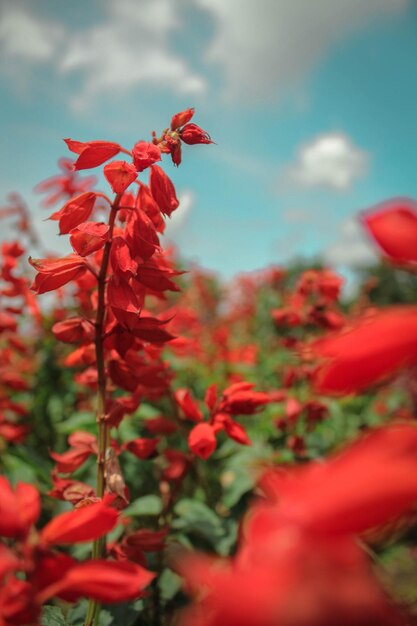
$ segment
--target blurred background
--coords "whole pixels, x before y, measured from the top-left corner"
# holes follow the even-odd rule
[[[183,163],[177,171],[167,161],[166,168],[183,200],[167,231],[185,259],[195,260],[224,277],[301,257],[317,257],[349,276],[352,269],[376,259],[357,222],[358,211],[395,196],[417,196],[417,136],[416,113],[417,89],[417,4],[412,0],[151,0],[35,0],[0,0],[0,82],[1,98],[0,205],[5,203],[8,192],[20,191],[36,217],[36,225],[49,249],[63,250],[55,222],[44,221],[51,211],[42,208],[33,188],[41,180],[57,173],[56,159],[69,154],[61,138],[114,140],[127,148],[168,126],[173,113],[195,105],[195,121],[211,134],[215,145],[184,147]]]

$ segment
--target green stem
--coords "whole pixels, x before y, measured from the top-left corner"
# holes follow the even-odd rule
[[[107,449],[109,445],[110,434],[106,421],[106,379],[104,349],[104,326],[106,310],[106,283],[113,233],[117,211],[120,203],[121,194],[117,194],[111,208],[109,219],[109,238],[104,247],[102,261],[98,277],[98,296],[95,326],[95,348],[98,377],[97,403],[96,416],[98,427],[97,483],[96,490],[97,497],[102,498],[104,494],[106,485],[105,469]],[[85,626],[90,626],[98,624],[101,605],[90,598],[85,621]],[[94,541],[92,549],[92,558],[97,559],[104,558],[106,551],[106,541],[103,537]]]

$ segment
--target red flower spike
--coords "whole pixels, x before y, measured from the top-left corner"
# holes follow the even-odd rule
[[[180,133],[181,140],[185,143],[189,145],[200,144],[209,144],[213,143],[208,133],[195,124],[191,123],[185,125],[182,129]]]
[[[194,114],[195,110],[194,108],[189,108],[172,116],[170,127],[172,131],[176,130],[181,127],[188,123],[192,118]]]
[[[56,289],[79,277],[86,270],[85,259],[75,254],[72,254],[62,258],[40,259],[33,259],[29,256],[29,263],[39,272],[30,288],[40,294]]]
[[[138,141],[132,149],[132,153],[134,166],[139,173],[151,166],[156,162],[161,160],[161,153],[159,147],[152,143],[147,142],[143,141]]]
[[[60,235],[67,234],[74,228],[78,226],[89,218],[94,206],[96,198],[96,194],[93,192],[85,192],[71,199],[58,211],[52,214],[49,219],[54,220],[59,220]]]
[[[205,422],[203,422],[196,425],[189,434],[188,443],[190,450],[195,454],[204,460],[210,457],[213,452],[215,451],[217,443],[214,430],[212,426]]]
[[[362,222],[370,234],[383,251],[395,262],[403,263],[408,262],[414,263],[417,262],[417,203],[411,199],[405,198],[398,198],[382,204],[362,214]]]
[[[124,193],[131,183],[135,181],[137,177],[137,171],[135,166],[124,161],[113,161],[104,167],[104,175],[109,183],[114,193],[119,194]]]
[[[137,564],[126,562],[113,562],[101,560],[92,560],[84,563],[78,564],[68,570],[59,580],[42,590],[38,596],[38,601],[43,603],[49,598],[55,596],[75,600],[82,597],[88,597],[99,602],[110,603],[117,603],[135,599],[142,595],[142,590],[154,579],[155,575]]]
[[[146,460],[155,454],[159,439],[154,439],[138,438],[124,444],[123,448],[127,450],[133,454],[138,458],[142,460]]]
[[[80,509],[60,514],[45,526],[41,532],[41,542],[43,546],[50,546],[64,544],[69,544],[95,540],[111,531],[117,523],[118,519],[118,512],[114,509],[110,507],[105,502],[101,501]]]
[[[315,371],[313,382],[315,390],[319,393],[328,394],[343,394],[358,393],[396,373],[400,369],[417,363],[417,306],[404,306],[402,307],[391,307],[372,314],[363,315],[345,330],[320,339],[310,344],[311,353],[325,362]]]
[[[102,141],[80,142],[74,141],[70,139],[64,139],[69,149],[79,155],[79,156],[74,165],[75,170],[87,169],[96,167],[102,164],[120,152],[122,148],[118,143]]]
[[[175,209],[179,207],[179,202],[176,196],[174,185],[170,179],[159,166],[155,165],[151,167],[150,178],[150,190],[162,214],[170,216]]]
[[[107,224],[95,222],[85,222],[70,231],[70,243],[74,251],[81,256],[85,257],[101,249],[108,240],[109,227]]]

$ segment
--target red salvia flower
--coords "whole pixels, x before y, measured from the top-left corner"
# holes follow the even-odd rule
[[[110,508],[105,501],[100,501],[76,510],[60,514],[45,526],[41,532],[41,542],[43,546],[50,546],[64,544],[69,544],[95,540],[111,531],[117,523],[118,517],[118,512],[115,508]]]
[[[132,149],[132,153],[134,166],[138,172],[142,172],[156,162],[161,160],[161,155],[159,147],[151,143],[143,141],[138,141]]]
[[[361,392],[371,385],[378,383],[405,367],[413,365],[417,362],[417,306],[404,306],[402,307],[391,307],[378,312],[370,312],[355,320],[346,330],[318,340],[309,345],[313,354],[324,361],[317,370],[314,376],[314,386],[317,393],[344,394]]]
[[[172,116],[170,128],[174,131],[188,123],[192,118],[194,114],[195,110],[194,108],[189,108]]]
[[[367,230],[386,255],[394,261],[398,263],[417,262],[417,203],[411,199],[405,198],[400,198],[391,200],[376,207],[362,214],[362,222]]]
[[[122,148],[118,143],[102,141],[78,142],[70,139],[63,139],[71,151],[80,155],[74,164],[74,170],[88,169],[96,167],[102,164],[120,152]]]
[[[86,271],[85,259],[76,254],[72,254],[62,258],[36,259],[29,258],[29,263],[39,272],[30,288],[40,294],[56,289],[79,277]]]
[[[190,123],[185,125],[182,129],[180,133],[181,140],[185,143],[190,145],[199,144],[209,144],[213,143],[208,133],[194,123]]]
[[[159,166],[155,165],[151,167],[150,178],[150,188],[152,195],[156,202],[161,212],[165,215],[170,216],[175,209],[179,207],[179,202],[176,196],[174,187],[171,180]]]
[[[108,240],[109,227],[107,224],[95,222],[85,222],[80,224],[75,228],[70,231],[70,242],[73,249],[76,253],[83,257],[87,256],[101,249]]]
[[[106,165],[103,170],[104,174],[114,193],[121,194],[125,192],[132,182],[136,180],[137,176],[137,171],[135,166],[124,161],[113,161]]]
[[[60,234],[67,234],[74,228],[78,226],[89,218],[93,209],[97,195],[93,192],[86,192],[70,199],[60,210],[52,214],[49,219],[59,221]]]

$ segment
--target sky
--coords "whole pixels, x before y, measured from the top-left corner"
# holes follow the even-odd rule
[[[168,126],[173,114],[191,106],[196,107],[195,122],[209,132],[215,143],[208,146],[185,146],[182,165],[177,169],[167,162],[166,170],[177,189],[182,202],[167,230],[184,258],[197,262],[227,278],[238,272],[260,269],[267,264],[281,264],[295,257],[322,256],[328,264],[341,271],[374,259],[373,247],[366,241],[356,218],[361,210],[397,196],[417,197],[417,72],[417,5],[414,0],[173,0],[0,0],[0,96],[1,102],[0,205],[5,205],[8,192],[19,191],[27,202],[48,249],[63,250],[67,244],[57,237],[57,223],[44,220],[49,214],[33,191],[35,184],[57,172],[56,159],[70,155],[61,138],[114,140],[127,148]],[[1,236],[7,236],[7,227],[2,225]]]

